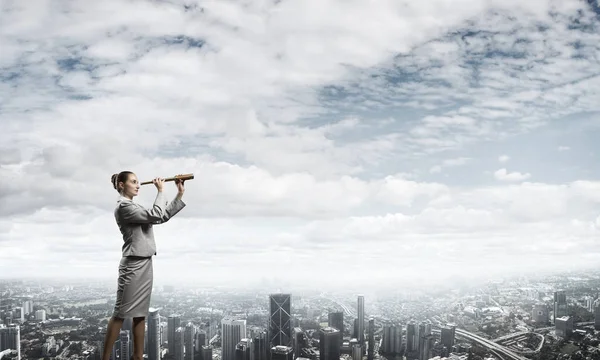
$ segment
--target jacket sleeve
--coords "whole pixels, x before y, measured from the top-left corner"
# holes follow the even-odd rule
[[[181,200],[176,199],[169,203],[165,199],[163,193],[158,193],[152,208],[148,209],[132,202],[122,202],[119,207],[119,214],[122,221],[126,223],[159,224],[167,222],[172,217],[187,205]]]

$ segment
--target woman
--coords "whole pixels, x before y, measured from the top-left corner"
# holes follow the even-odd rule
[[[111,182],[120,195],[114,214],[118,226],[123,236],[122,257],[119,267],[119,272],[117,296],[113,314],[108,324],[107,332],[105,336],[102,360],[109,360],[114,343],[119,335],[123,322],[125,318],[133,318],[134,360],[143,360],[145,321],[149,308],[153,282],[152,256],[157,255],[152,226],[166,222],[187,205],[181,199],[185,190],[183,180],[175,180],[178,192],[174,200],[169,203],[164,197],[163,192],[164,179],[156,178],[152,181],[158,192],[155,200],[152,209],[147,209],[133,202],[133,197],[137,196],[140,185],[135,174],[129,171],[124,171],[120,173],[112,175]]]

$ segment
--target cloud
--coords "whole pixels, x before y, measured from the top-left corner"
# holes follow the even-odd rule
[[[442,171],[442,168],[455,167],[464,165],[468,163],[471,159],[466,157],[459,157],[461,158],[448,159],[444,160],[441,165],[437,165],[433,167],[428,171],[431,173],[438,173]]]
[[[486,264],[487,274],[541,269],[542,264],[566,264],[578,255],[590,264],[598,260],[594,246],[586,248],[596,236],[597,183],[581,180],[590,178],[588,158],[577,156],[566,180],[555,169],[572,165],[531,149],[557,145],[551,134],[561,133],[561,142],[579,145],[571,150],[595,154],[596,144],[588,141],[584,118],[599,111],[600,79],[597,75],[598,18],[594,8],[576,0],[388,2],[374,7],[367,3],[338,1],[166,2],[111,0],[91,3],[4,2],[0,74],[0,215],[0,273],[11,273],[24,261],[35,262],[48,275],[115,276],[121,240],[111,215],[117,195],[107,181],[112,173],[133,169],[141,180],[192,172],[197,178],[187,183],[187,207],[173,222],[157,228],[157,241],[162,244],[157,263],[157,276],[177,278],[211,269],[213,282],[240,283],[239,273],[251,273],[254,278],[274,276],[267,264],[277,258],[284,266],[313,260],[344,267],[347,278],[368,284],[376,277],[393,281],[409,278],[423,280],[417,269],[444,265],[444,274],[461,274]],[[509,149],[515,164],[536,174],[534,183],[531,174],[498,169],[492,178],[484,176],[486,161]],[[328,278],[313,268],[286,273],[287,279],[296,283],[316,278],[343,286],[337,274]],[[154,199],[152,186],[144,187],[137,201],[149,205]],[[103,255],[87,259],[73,257],[71,249]],[[431,176],[461,166],[451,178]],[[508,259],[521,261],[522,268],[503,268]],[[401,254],[401,262],[388,262],[390,254]],[[357,253],[363,256],[360,266],[351,265]],[[65,274],[62,263],[79,270]],[[502,154],[497,161],[507,164],[510,156]]]
[[[560,146],[559,145],[558,150],[562,152],[562,151],[566,151],[570,150],[570,147],[568,146]]]
[[[509,173],[505,168],[502,168],[494,172],[494,176],[497,180],[504,181],[522,181],[530,178],[532,175],[528,173],[512,172]]]
[[[504,163],[508,162],[510,159],[510,157],[506,155],[501,155],[498,159],[499,162]]]

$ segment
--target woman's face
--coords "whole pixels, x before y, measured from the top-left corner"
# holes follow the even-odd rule
[[[125,197],[127,197],[132,198],[138,194],[139,188],[140,186],[138,182],[137,177],[135,174],[129,174],[127,181],[121,184],[123,190],[122,192]]]

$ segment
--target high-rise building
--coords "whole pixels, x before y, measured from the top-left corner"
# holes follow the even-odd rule
[[[271,294],[270,297],[269,335],[270,339],[270,345],[273,346],[281,345],[286,346],[291,346],[291,294]]]
[[[532,310],[532,319],[536,324],[537,325],[546,325],[549,321],[548,306],[547,308],[546,304],[540,303],[541,304],[537,304],[533,305]]]
[[[160,319],[159,310],[154,308],[149,308],[148,323],[147,321],[148,328],[147,337],[148,335],[147,348],[148,360],[160,360]]]
[[[402,340],[402,326],[394,324],[385,324],[383,330],[382,352],[388,354],[400,354],[401,350]]]
[[[133,342],[133,319],[131,318],[125,318],[121,329],[127,331],[129,334],[129,354],[133,354],[134,349]]]
[[[35,313],[35,320],[38,321],[46,321],[46,311],[42,309],[43,310],[37,310]]]
[[[184,360],[184,354],[185,350],[184,341],[184,336],[185,332],[184,328],[180,326],[175,331],[174,357],[174,360]]]
[[[330,312],[328,315],[328,323],[329,327],[337,328],[340,332],[343,340],[344,329],[343,314],[345,313],[337,311],[339,312]]]
[[[251,348],[251,354],[250,356],[251,360],[268,360],[270,356],[270,348],[268,344],[268,336],[266,331],[258,331],[253,333],[252,337]]]
[[[202,346],[202,355],[201,359],[204,360],[212,360],[212,346]]]
[[[195,352],[196,354],[200,354],[202,350],[202,346],[207,345],[207,341],[206,332],[202,330],[198,330],[196,331],[195,340]]]
[[[375,327],[373,318],[369,318],[368,337],[368,355],[367,360],[373,360],[374,358],[374,351],[375,341],[374,337],[375,335],[374,333],[375,331],[374,327]]]
[[[33,313],[33,302],[30,300],[28,300],[23,302],[23,307],[24,313],[25,315],[29,315],[29,314]]]
[[[393,349],[393,340],[392,330],[394,326],[389,324],[385,324],[383,327],[382,338],[381,347],[380,349],[382,353],[387,354],[391,354]]]
[[[419,358],[421,360],[427,360],[431,359],[432,355],[432,351],[435,344],[435,338],[432,334],[428,334],[423,337],[422,336],[423,341],[423,345],[420,351]]]
[[[130,337],[130,334],[129,330],[122,330],[120,331],[119,340],[119,353],[120,359],[130,359],[132,355],[131,350],[131,343],[132,341]]]
[[[362,355],[363,351],[360,344],[356,344],[352,346],[351,351],[352,356],[352,360],[362,360]]]
[[[555,321],[555,335],[559,337],[566,338],[568,338],[572,333],[574,328],[573,317],[565,316],[564,317],[556,318]]]
[[[425,351],[426,349],[426,341],[429,341],[427,336],[431,335],[431,327],[432,329],[431,322],[428,320],[421,322],[419,325],[419,345],[418,349],[419,355],[420,360],[424,355],[428,355],[429,354]]]
[[[593,305],[594,311],[593,310],[594,316],[594,327],[596,330],[600,330],[600,299],[596,299]]]
[[[294,355],[293,348],[291,347],[278,345],[271,348],[271,360],[294,360]]]
[[[13,309],[13,319],[14,319],[19,322],[22,323],[25,321],[25,315],[24,308],[22,307],[17,307]]]
[[[364,296],[362,295],[358,295],[357,311],[358,321],[358,336],[359,344],[363,347],[364,347],[364,343],[365,323],[364,300]]]
[[[184,339],[184,346],[185,350],[184,359],[187,360],[194,360],[194,352],[195,354],[194,342],[196,335],[196,328],[192,323],[188,323],[185,328]]]
[[[295,327],[292,332],[292,345],[294,353],[294,358],[301,357],[302,351],[302,349],[306,348],[308,345],[307,338],[306,340],[306,335],[302,329],[298,327]]]
[[[171,355],[175,354],[175,333],[177,329],[181,326],[181,320],[179,315],[174,314],[168,317],[167,331],[168,331],[167,341],[168,343],[168,351]]]
[[[244,338],[240,340],[240,342],[236,345],[235,356],[235,360],[250,360],[251,350],[251,340],[247,338]]]
[[[222,328],[221,335],[222,356],[222,360],[235,360],[235,352],[237,344],[244,338],[246,337],[246,320],[234,319],[227,318],[221,321]]]
[[[563,317],[568,315],[568,308],[566,296],[566,292],[563,290],[559,290],[554,293],[554,312],[553,319],[555,323],[557,318]]]
[[[20,326],[16,324],[11,324],[6,327],[0,327],[0,351],[3,351],[9,349],[17,351],[17,360],[21,359],[20,333]]]
[[[451,350],[454,345],[455,341],[456,325],[454,324],[449,324],[446,326],[441,328],[441,341],[442,345],[446,348],[448,352]],[[448,356],[450,354],[444,354],[444,356]]]
[[[418,329],[414,320],[412,320],[407,324],[406,337],[407,338],[406,345],[406,351],[407,353],[411,353],[417,351],[419,342]]]
[[[329,327],[320,329],[319,337],[320,360],[339,360],[341,352],[341,349],[339,340],[340,334],[339,330]]]

